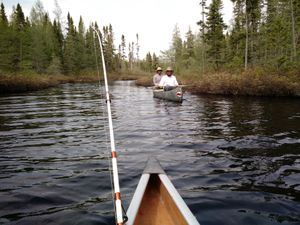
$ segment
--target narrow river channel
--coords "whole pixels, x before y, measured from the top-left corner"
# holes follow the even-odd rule
[[[124,207],[128,206],[148,157],[156,156],[175,186],[199,221],[201,225],[300,225],[300,100],[291,98],[262,98],[211,96],[209,95],[197,96],[186,93],[182,104],[153,99],[151,89],[137,86],[131,81],[119,81],[111,84],[113,119],[118,156],[120,183]],[[66,84],[59,87],[31,93],[0,96],[0,224],[84,225],[113,224],[114,220],[109,164],[110,149],[108,144],[105,102],[97,84]]]

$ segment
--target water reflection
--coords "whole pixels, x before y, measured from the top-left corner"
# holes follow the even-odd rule
[[[186,93],[184,102],[180,104],[153,99],[151,89],[135,86],[133,82],[113,82],[112,91],[112,110],[116,142],[119,158],[119,168],[124,206],[127,207],[134,191],[148,156],[153,155],[157,157],[201,224],[245,224],[299,224],[300,198],[300,186],[299,182],[300,160],[299,154],[300,144],[300,107],[296,99],[207,96],[194,96]],[[0,224],[75,224],[114,224],[108,159],[110,153],[107,144],[107,124],[105,114],[104,100],[96,84],[69,84],[61,87],[22,95],[0,97],[0,202]]]

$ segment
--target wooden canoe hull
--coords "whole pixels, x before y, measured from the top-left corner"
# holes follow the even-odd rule
[[[168,91],[164,91],[163,89],[154,89],[153,92],[153,97],[156,98],[172,101],[177,102],[182,102],[183,100],[183,94],[182,89],[181,87],[177,87],[172,90]]]
[[[163,170],[159,171],[155,168],[153,172],[149,172],[145,169],[134,195],[130,205],[127,212],[128,220],[125,225],[189,225],[200,225],[196,219],[173,185]]]

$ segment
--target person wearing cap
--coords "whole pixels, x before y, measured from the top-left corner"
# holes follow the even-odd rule
[[[169,66],[166,70],[166,75],[164,75],[160,81],[159,86],[164,88],[165,91],[171,90],[178,86],[178,83],[176,78],[174,74],[173,76],[173,69],[170,67]]]
[[[154,86],[158,87],[161,79],[162,77],[162,69],[161,67],[157,67],[156,72],[156,73],[153,77],[153,82]]]

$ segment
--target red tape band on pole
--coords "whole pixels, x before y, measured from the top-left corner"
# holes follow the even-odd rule
[[[117,158],[117,154],[116,151],[113,151],[111,152],[112,158]]]
[[[121,196],[120,192],[116,192],[115,195],[115,200],[121,200]]]

